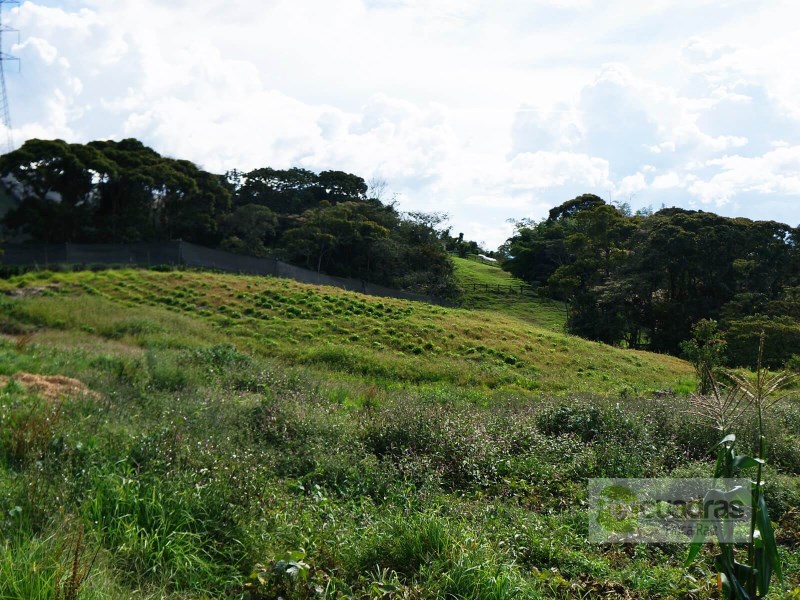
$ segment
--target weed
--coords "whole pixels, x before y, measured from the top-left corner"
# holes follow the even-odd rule
[[[58,576],[55,591],[55,600],[78,600],[80,590],[90,573],[96,559],[99,545],[90,559],[85,556],[84,537],[84,526],[80,525],[72,543],[67,548],[67,556],[70,560],[68,570],[62,575]]]
[[[3,432],[0,440],[7,463],[17,469],[22,469],[27,465],[42,458],[55,434],[58,429],[62,414],[62,402],[48,402],[37,397],[23,393],[17,393],[17,401],[2,412]],[[5,392],[10,391],[7,386]]]

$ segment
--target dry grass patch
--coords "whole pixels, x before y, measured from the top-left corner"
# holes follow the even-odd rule
[[[23,372],[19,372],[9,377],[0,375],[0,386],[5,386],[11,379],[28,390],[35,392],[41,397],[49,401],[56,401],[66,397],[86,397],[98,400],[102,397],[98,392],[91,390],[81,380],[60,375],[43,375]]]
[[[12,297],[32,297],[41,295],[56,291],[61,287],[60,284],[53,283],[45,286],[29,286],[14,288],[7,291],[6,294]]]

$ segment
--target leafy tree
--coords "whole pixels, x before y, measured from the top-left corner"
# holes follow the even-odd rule
[[[766,340],[763,362],[764,366],[771,369],[779,369],[786,365],[798,351],[800,347],[800,325],[797,320],[789,316],[775,316],[755,315],[727,323],[725,334],[728,348],[729,361],[730,365],[755,368],[758,360],[758,355],[756,350],[759,338],[763,334]]]
[[[603,199],[593,194],[583,194],[560,205],[550,210],[547,220],[551,222],[560,221],[574,217],[584,211],[591,210],[606,204]]]
[[[621,272],[627,288],[635,295],[641,306],[642,326],[649,340],[650,349],[678,353],[681,341],[689,337],[692,324],[703,318],[718,318],[721,307],[731,298],[734,291],[733,280],[732,256],[740,241],[738,228],[729,220],[709,213],[667,209],[640,220],[636,231],[630,241],[626,264]]]
[[[258,204],[268,208],[277,214],[299,214],[317,205],[322,196],[318,176],[314,173],[305,169],[295,168],[284,170],[278,170],[267,167],[253,170],[245,174],[235,172],[228,177],[228,181],[235,188],[234,205]]]
[[[161,172],[163,186],[158,190],[156,208],[160,222],[161,239],[186,239],[200,244],[215,245],[219,242],[218,222],[230,207],[230,196],[218,177],[199,169],[190,161],[164,159]]]
[[[568,246],[567,238],[575,232],[577,215],[606,205],[602,199],[592,194],[586,194],[570,200],[550,210],[548,218],[539,222],[524,220],[517,222],[515,235],[506,242],[501,250],[507,259],[501,265],[513,275],[533,285],[545,285],[549,283],[549,278],[560,268],[568,266],[575,260],[575,256]],[[564,300],[575,280],[569,281],[575,274],[562,270],[559,283],[552,282],[549,293]]]
[[[410,212],[405,214],[391,235],[395,240],[401,267],[392,278],[393,284],[399,287],[416,290],[441,297],[454,297],[458,294],[453,265],[445,249],[449,235],[449,228],[444,227],[448,217],[445,213]]]
[[[599,293],[603,286],[609,283],[624,255],[624,245],[631,233],[631,222],[616,208],[603,203],[577,212],[570,219],[570,232],[565,241],[566,248],[573,257],[572,261],[557,268],[549,278],[548,285],[553,295],[567,299],[569,303],[567,326],[572,333],[608,343],[618,343],[625,338],[625,315],[620,304],[606,301],[609,297]]]
[[[800,284],[799,230],[777,222],[727,218],[710,213],[672,208],[633,214],[626,205],[608,206],[598,196],[582,195],[552,209],[545,221],[519,221],[514,235],[500,248],[505,258],[503,266],[513,274],[537,286],[550,296],[568,302],[568,329],[573,333],[602,341],[674,353],[681,352],[681,343],[690,337],[692,326],[702,319],[720,320],[723,330],[746,318],[772,319],[794,314],[798,304],[785,297],[784,291]],[[781,346],[770,344],[774,352]],[[732,350],[730,360],[738,360]]]
[[[275,237],[278,224],[278,218],[269,208],[255,204],[250,204],[239,207],[224,217],[221,229],[225,238],[222,243],[222,248],[239,253],[260,257],[268,255],[267,247]]]
[[[714,373],[724,364],[727,343],[723,334],[719,331],[717,322],[709,319],[701,319],[692,327],[691,338],[681,343],[682,354],[694,367],[700,381],[699,393],[705,395],[712,391]]]
[[[120,142],[100,141],[87,144],[67,144],[62,141],[29,140],[18,150],[0,158],[0,173],[15,183],[13,192],[20,202],[18,208],[7,213],[4,224],[11,229],[25,232],[35,240],[57,242],[131,241],[181,238],[205,244],[216,244],[218,219],[229,207],[230,195],[217,176],[204,172],[188,161],[166,159],[136,140],[128,139]]]
[[[357,255],[369,257],[368,247],[372,241],[388,236],[388,229],[370,219],[363,209],[363,203],[353,202],[345,202],[333,205],[324,200],[318,208],[306,210],[297,220],[296,226],[288,230],[282,238],[291,259],[301,259],[306,265],[320,272],[325,264],[333,266],[333,271],[342,274],[352,275],[353,268],[352,259]],[[342,264],[350,264],[349,273],[341,273]]]
[[[82,241],[92,237],[91,215],[98,185],[106,181],[115,174],[115,166],[104,158],[102,154],[89,147],[78,144],[68,144],[61,140],[42,140],[34,139],[27,141],[19,150],[0,156],[0,172],[5,180],[13,182],[10,191],[18,199],[18,206],[7,213],[3,223],[11,229],[26,233],[35,239],[51,242]]]
[[[319,174],[318,179],[319,185],[324,194],[323,198],[332,203],[341,202],[349,200],[365,200],[368,189],[368,186],[362,178],[342,171],[324,171]]]

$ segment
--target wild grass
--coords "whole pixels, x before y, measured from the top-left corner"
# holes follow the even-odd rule
[[[34,331],[27,344],[17,344],[14,332],[0,339],[0,373],[62,374],[79,379],[100,395],[66,396],[50,403],[11,379],[0,390],[0,598],[51,599],[69,588],[77,531],[83,530],[77,573],[88,572],[73,595],[81,600],[143,598],[563,598],[714,598],[716,584],[707,553],[687,578],[682,547],[593,546],[587,543],[586,478],[600,476],[656,476],[707,473],[718,432],[689,414],[686,397],[641,393],[687,379],[691,367],[664,357],[606,349],[501,316],[493,321],[469,312],[362,296],[275,280],[198,274],[124,272],[52,275],[52,294],[0,299],[10,329]],[[791,399],[771,413],[766,493],[786,574],[776,598],[800,586],[798,521],[800,460],[796,447],[800,405]],[[756,440],[757,423],[740,421],[739,440]],[[34,276],[4,284],[40,287]],[[156,301],[174,295],[195,308]],[[572,383],[595,381],[582,392],[569,391]],[[530,391],[520,382],[533,375],[539,386]]]
[[[280,279],[179,272],[166,273],[124,270],[93,273],[47,274],[48,292],[2,301],[8,334],[23,327],[39,328],[50,335],[57,331],[95,335],[103,342],[114,341],[134,347],[165,348],[190,347],[200,340],[212,344],[221,337],[244,351],[298,365],[346,374],[387,387],[399,382],[411,385],[440,383],[520,393],[546,391],[550,395],[582,392],[629,396],[648,394],[654,390],[679,389],[693,376],[688,364],[668,356],[621,350],[536,326],[515,313],[445,308],[428,304],[365,296],[332,288],[310,286]],[[42,289],[42,281],[33,272],[1,283],[7,289]],[[548,307],[526,298],[526,308],[535,319],[551,320]]]
[[[453,257],[456,278],[463,291],[459,305],[472,310],[486,311],[488,315],[499,312],[516,318],[524,322],[553,331],[564,332],[566,320],[566,310],[564,305],[541,296],[521,280],[516,279],[497,265],[480,262],[476,260]]]

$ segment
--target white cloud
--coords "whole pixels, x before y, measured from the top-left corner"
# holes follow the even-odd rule
[[[608,160],[581,154],[565,152],[541,152],[529,152],[517,154],[510,162],[510,180],[513,187],[521,189],[549,188],[560,187],[568,183],[585,185],[591,188],[606,187],[610,185]]]
[[[654,190],[664,190],[682,187],[681,178],[676,172],[669,172],[656,176],[653,180],[650,187]]]
[[[525,196],[519,195],[486,194],[484,195],[474,195],[464,198],[463,204],[467,206],[472,206],[488,208],[519,209],[524,210],[530,208],[531,203],[529,198]]]
[[[471,221],[466,223],[465,229],[469,234],[467,238],[478,242],[488,249],[494,249],[499,246],[513,234],[514,230],[514,225],[510,223],[504,223],[497,225],[488,225],[479,222]]]
[[[637,172],[636,174],[624,177],[616,187],[616,195],[624,197],[628,197],[648,188],[645,176],[642,172]]]
[[[709,166],[719,167],[719,171],[709,179],[693,182],[688,190],[703,203],[714,203],[719,206],[726,204],[735,196],[747,193],[755,193],[761,195],[800,195],[800,146],[778,148],[759,157],[726,156],[708,161]]]

